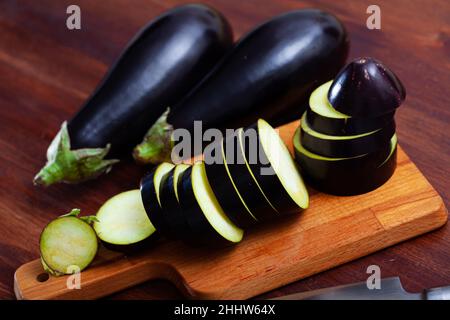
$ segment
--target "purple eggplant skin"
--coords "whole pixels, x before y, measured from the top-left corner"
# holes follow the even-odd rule
[[[199,4],[190,4],[175,8],[154,19],[133,39],[98,87],[82,108],[67,125],[73,148],[102,148],[111,143],[111,148],[107,158],[123,158],[142,139],[149,128],[160,116],[168,106],[172,106],[187,94],[233,46],[233,39],[231,27],[224,17],[213,8]]]
[[[397,76],[388,68],[379,61],[370,57],[366,58],[358,58],[347,65],[335,78],[328,92],[328,99],[331,104],[336,110],[352,117],[371,118],[378,117],[394,111],[400,106],[405,99],[406,95],[406,91],[403,85]]]
[[[156,191],[156,187],[154,183],[154,176],[156,172],[157,167],[147,174],[141,179],[140,184],[140,188],[142,201],[146,212],[150,220],[158,232],[162,234],[167,235],[170,229],[166,222],[164,218],[164,213],[162,209],[159,204]]]
[[[307,183],[315,189],[322,192],[339,196],[348,196],[361,194],[369,192],[379,187],[389,180],[396,168],[397,154],[397,141],[392,140],[382,148],[373,152],[358,157],[338,159],[312,158],[300,150],[303,148],[300,139],[300,129],[296,130],[293,140],[295,159],[299,165],[302,175]]]
[[[194,188],[191,177],[192,167],[189,167],[183,174],[181,178],[181,183],[179,191],[180,206],[187,221],[189,227],[185,229],[185,233],[180,236],[189,246],[198,247],[204,246],[216,248],[230,246],[232,243],[221,236],[217,232],[209,222],[203,212],[196,199],[193,189]]]
[[[144,239],[138,242],[124,245],[109,243],[105,241],[101,240],[100,241],[105,248],[112,251],[121,252],[128,255],[137,254],[145,250],[151,249],[157,245],[160,241],[161,237],[160,233],[156,232]]]
[[[273,125],[279,125],[280,119],[283,123],[300,117],[303,112],[302,108],[314,88],[326,81],[332,79],[343,66],[348,54],[349,42],[345,28],[337,18],[326,12],[314,9],[294,11],[278,16],[257,27],[238,42],[235,47],[191,93],[172,109],[166,121],[175,128],[184,128],[193,132],[193,124],[195,120],[201,120],[204,129],[215,128],[219,129],[245,127],[255,122],[259,118],[264,118]]]

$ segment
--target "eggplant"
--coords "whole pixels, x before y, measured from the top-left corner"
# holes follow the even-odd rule
[[[182,179],[182,184],[179,190],[179,195],[180,205],[184,215],[188,221],[190,234],[187,240],[187,242],[193,245],[222,246],[227,246],[240,242],[243,237],[244,231],[233,223],[224,212],[217,200],[212,190],[206,175],[205,167],[203,162],[197,162],[184,173]]]
[[[39,242],[42,266],[46,272],[56,276],[78,272],[84,270],[92,262],[96,255],[98,248],[98,242],[96,234],[91,224],[95,217],[78,217],[80,209],[74,209],[69,213],[59,217],[48,224],[41,233]]]
[[[328,99],[334,109],[347,115],[360,118],[374,118],[395,111],[405,99],[406,93],[404,86],[396,75],[379,61],[372,58],[358,58],[347,65],[335,78],[328,92]]]
[[[181,180],[184,173],[190,166],[186,164],[180,164],[163,176],[160,185],[160,194],[161,206],[164,220],[169,229],[169,233],[167,236],[173,239],[183,239],[183,236],[189,228],[187,220],[183,214],[179,203],[178,190],[181,185]]]
[[[258,184],[270,202],[280,214],[285,214],[298,213],[309,206],[309,197],[308,192],[294,160],[286,146],[276,131],[264,119],[258,119],[256,126],[256,133],[252,134],[255,130],[254,126],[247,128],[242,135],[244,144],[245,154],[250,169]],[[249,140],[245,137],[251,137]]]
[[[243,129],[241,128],[237,130],[236,134],[229,136],[224,141],[223,151],[224,165],[226,165],[231,179],[233,179],[235,186],[258,221],[263,222],[269,221],[279,216],[280,214],[270,201],[253,175],[245,156],[244,145],[242,139]]]
[[[220,154],[219,161],[213,161],[216,159],[208,159],[205,154],[205,171],[209,182],[213,191],[219,203],[230,219],[238,226],[242,228],[246,228],[257,223],[259,220],[256,216],[255,208],[248,205],[246,199],[241,195],[242,190],[237,187],[238,182],[236,178],[240,179],[243,177],[234,177],[231,173],[224,154],[225,154],[224,144],[222,140],[220,143]],[[228,137],[228,139],[235,137],[233,135]]]
[[[298,106],[303,106],[314,88],[335,76],[344,64],[348,53],[349,42],[345,28],[336,17],[323,11],[311,9],[288,12],[274,18],[257,27],[241,39],[230,53],[184,98],[160,118],[150,130],[140,145],[135,148],[134,156],[137,161],[145,163],[157,163],[170,159],[171,149],[175,143],[173,134],[176,129],[185,129],[193,136],[196,121],[201,121],[203,129],[214,128],[218,129],[246,127],[260,118],[266,119],[274,126],[300,117],[304,110]],[[170,146],[151,155],[146,150],[157,150],[156,145]]]
[[[160,193],[160,189],[161,181],[166,174],[172,170],[173,170],[174,166],[172,163],[162,163],[141,179],[140,185],[140,189],[142,201],[146,212],[150,220],[157,230],[163,234],[170,234],[170,229],[164,216],[164,213],[161,207]]]
[[[75,183],[94,178],[109,171],[114,163],[130,154],[134,146],[140,142],[148,130],[158,119],[167,107],[175,104],[185,96],[233,46],[232,31],[226,19],[217,11],[207,6],[198,4],[191,4],[178,7],[167,12],[152,21],[138,33],[125,49],[116,63],[112,66],[104,79],[76,115],[68,122],[64,122],[61,129],[52,142],[47,152],[47,163],[34,179],[34,183],[47,186],[57,182]],[[166,148],[166,146],[155,144],[153,148]]]
[[[148,247],[156,242],[156,230],[146,213],[141,197],[140,190],[136,189],[120,193],[111,198],[103,204],[96,214],[96,220],[93,225],[93,227],[98,237],[102,242],[105,247],[111,250],[128,253],[132,253]]]
[[[357,135],[341,136],[326,135],[312,130],[306,120],[306,112],[301,119],[300,141],[305,148],[313,153],[328,157],[352,157],[373,152],[388,144],[392,136],[395,132],[395,121],[391,120],[385,127],[369,132]]]
[[[331,158],[315,154],[307,150],[302,144],[300,140],[300,128],[295,133],[293,140],[296,160],[300,166],[302,174],[308,184],[319,191],[340,196],[346,196],[362,194],[374,190],[384,184],[394,173],[396,165],[397,136],[394,134],[388,144],[383,148],[371,153],[349,158]]]
[[[320,133],[331,135],[356,135],[372,131],[384,127],[394,119],[395,111],[373,118],[354,118],[335,110],[328,101],[327,94],[331,85],[332,81],[330,81],[316,88],[311,95],[309,101],[309,107],[306,112],[306,120],[311,129]]]

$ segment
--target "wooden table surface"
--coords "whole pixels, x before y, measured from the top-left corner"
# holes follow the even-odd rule
[[[91,92],[133,34],[151,18],[174,5],[186,1],[164,0],[75,0],[1,0],[0,8],[0,299],[13,299],[13,275],[16,268],[28,261],[38,257],[38,238],[41,230],[48,221],[74,207],[79,207],[87,213],[94,213],[100,204],[115,193],[135,187],[145,168],[132,165],[131,161],[120,164],[107,177],[78,186],[59,185],[46,189],[33,187],[31,180],[45,160],[45,150],[64,119],[69,119]],[[448,208],[450,197],[449,171],[450,165],[450,94],[450,3],[445,0],[423,1],[376,1],[381,9],[381,30],[369,30],[366,26],[366,8],[372,1],[212,0],[204,2],[212,5],[224,13],[233,25],[236,39],[259,23],[279,13],[306,7],[317,7],[334,13],[345,23],[352,40],[350,57],[372,56],[381,60],[398,74],[407,88],[407,101],[397,114],[397,129],[401,145],[440,194]],[[450,284],[450,224],[439,230],[369,256],[297,282],[261,296],[265,297],[365,280],[367,267],[373,264],[380,265],[382,277],[399,275],[407,290],[418,291],[425,288]],[[170,284],[159,280],[113,295],[114,299],[127,299],[176,298],[179,294]],[[66,27],[66,7],[72,3],[81,6],[81,30],[69,31]]]

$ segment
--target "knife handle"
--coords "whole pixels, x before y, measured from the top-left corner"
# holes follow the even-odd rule
[[[450,286],[445,286],[447,287],[441,287],[424,290],[424,295],[426,300],[450,300]]]

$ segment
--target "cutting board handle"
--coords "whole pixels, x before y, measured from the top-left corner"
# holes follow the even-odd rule
[[[23,265],[16,270],[14,277],[14,290],[17,299],[33,300],[54,299],[95,299],[103,297],[152,279],[164,279],[168,280],[178,287],[181,292],[186,295],[192,294],[179,272],[171,265],[163,262],[150,259],[144,259],[136,257],[125,257],[121,254],[109,251],[105,249],[100,249],[99,253],[94,263],[90,267],[78,274],[74,275],[55,277],[45,273],[39,259],[30,262]]]

